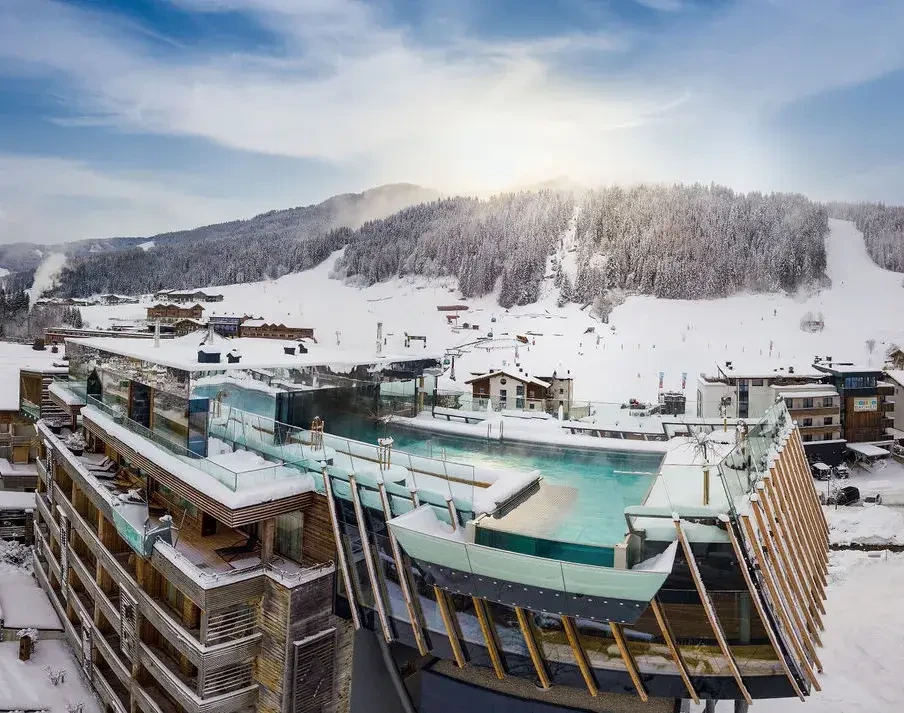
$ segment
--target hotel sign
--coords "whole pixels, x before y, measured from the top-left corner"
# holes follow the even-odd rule
[[[876,411],[878,408],[877,397],[868,397],[864,398],[854,398],[854,412]]]

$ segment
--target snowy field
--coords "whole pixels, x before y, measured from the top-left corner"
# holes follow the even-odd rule
[[[665,372],[665,389],[681,389],[681,373],[687,373],[687,400],[696,399],[696,376],[701,372],[713,373],[715,363],[731,359],[740,369],[746,364],[772,367],[811,363],[816,354],[881,366],[887,345],[904,341],[904,325],[890,319],[890,309],[904,298],[901,274],[881,270],[869,259],[860,233],[848,222],[833,220],[827,244],[828,274],[832,286],[807,295],[741,295],[719,300],[683,301],[636,295],[614,310],[609,325],[604,325],[574,304],[558,308],[550,279],[538,304],[504,310],[495,304],[495,295],[463,301],[452,279],[405,278],[358,289],[328,277],[339,252],[317,268],[271,281],[221,287],[225,302],[208,304],[206,313],[243,313],[313,327],[320,344],[373,350],[378,322],[382,322],[389,353],[416,352],[423,347],[404,348],[404,332],[427,336],[429,352],[466,344],[492,332],[497,341],[492,350],[465,348],[455,364],[458,385],[471,373],[514,362],[514,336],[525,335],[534,343],[519,348],[520,363],[532,374],[570,369],[575,379],[575,399],[620,402],[629,398],[656,399],[659,371]],[[150,297],[140,305],[82,308],[87,325],[106,327],[113,318],[143,319]],[[470,307],[459,319],[479,326],[479,330],[453,330],[436,306],[461,303]],[[826,329],[816,334],[800,331],[800,319],[806,312],[823,313]],[[566,268],[574,270],[573,253],[564,253]],[[875,340],[874,353],[868,351],[867,340]],[[584,334],[592,326],[596,333]]]

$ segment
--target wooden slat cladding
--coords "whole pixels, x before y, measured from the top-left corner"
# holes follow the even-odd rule
[[[336,628],[330,628],[303,640],[293,642],[293,674],[292,678],[293,690],[292,703],[289,713],[332,713],[335,709],[335,676]]]
[[[260,597],[264,589],[264,575],[263,570],[260,575],[229,582],[217,587],[204,587],[182,569],[155,549],[151,556],[151,564],[167,579],[203,610],[208,611],[227,607]]]
[[[302,546],[303,561],[305,565],[317,564],[336,560],[335,540],[333,535],[328,504],[325,496],[315,492],[304,515],[304,534]]]
[[[308,492],[236,509],[231,508],[186,483],[105,431],[102,427],[91,421],[89,417],[83,416],[84,428],[102,440],[111,448],[178,495],[194,504],[201,510],[208,513],[224,524],[236,528],[287,513],[308,508],[313,498],[313,493]]]
[[[287,668],[287,637],[290,609],[290,590],[269,578],[265,581],[264,594],[259,606],[258,624],[263,635],[259,654],[254,663],[253,672],[254,679],[259,685],[258,713],[282,713],[285,696],[285,672]]]

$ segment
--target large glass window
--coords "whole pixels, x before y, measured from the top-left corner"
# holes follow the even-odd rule
[[[877,379],[876,376],[847,376],[844,380],[844,389],[859,389],[876,388]]]
[[[276,533],[275,550],[277,554],[299,563],[302,561],[303,530],[303,514],[298,511],[281,515],[277,518],[276,527]]]

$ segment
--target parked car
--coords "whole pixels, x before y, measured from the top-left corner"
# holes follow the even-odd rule
[[[850,471],[846,464],[842,463],[835,467],[834,471],[835,477],[841,479],[845,479],[850,477]]]
[[[817,461],[811,464],[811,472],[814,477],[819,480],[828,480],[832,474],[832,470],[829,466],[822,462]]]

